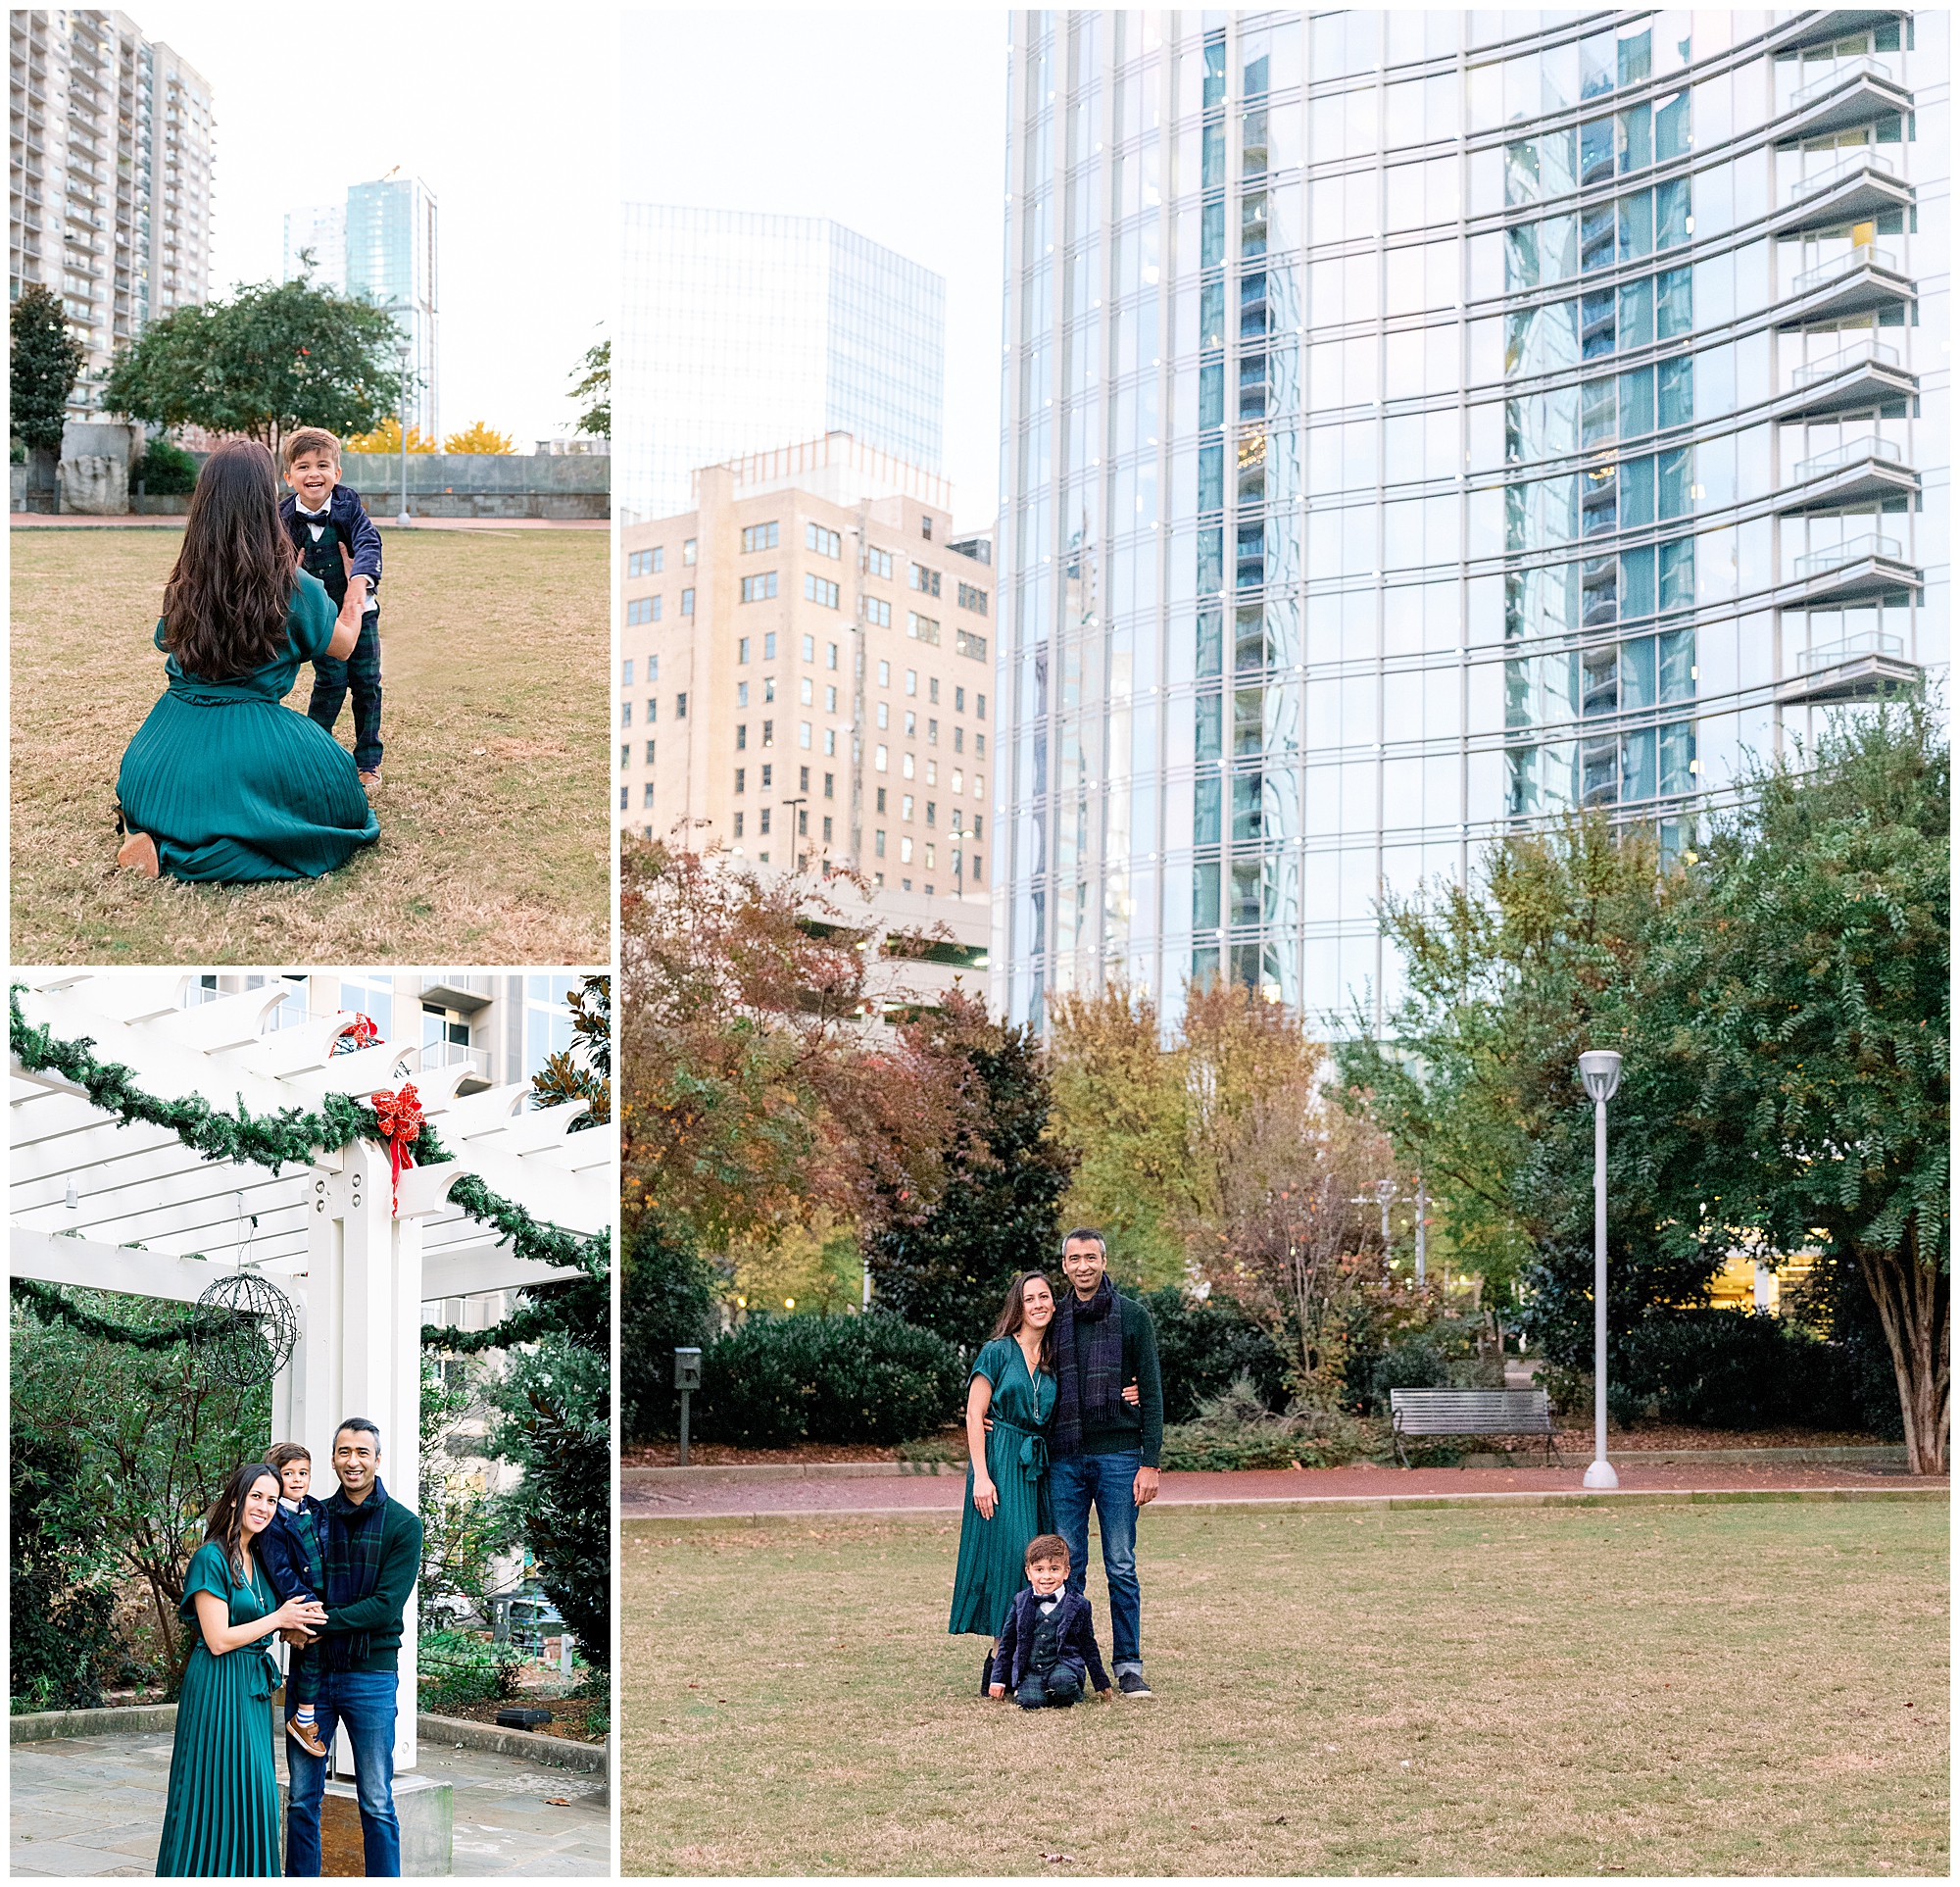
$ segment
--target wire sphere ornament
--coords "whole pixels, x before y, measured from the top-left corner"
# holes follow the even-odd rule
[[[242,1270],[213,1283],[199,1296],[192,1342],[200,1366],[213,1379],[232,1386],[253,1387],[272,1381],[294,1353],[299,1323],[292,1301],[277,1287],[254,1273]]]

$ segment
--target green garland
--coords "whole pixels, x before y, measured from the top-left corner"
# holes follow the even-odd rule
[[[26,1278],[10,1279],[12,1299],[28,1307],[46,1322],[63,1322],[80,1335],[102,1341],[115,1342],[145,1351],[162,1351],[193,1339],[210,1318],[194,1311],[172,1325],[140,1326],[122,1323],[92,1314],[73,1302],[56,1286]]]
[[[170,1103],[142,1091],[128,1067],[95,1059],[92,1038],[63,1041],[46,1026],[28,1024],[20,1006],[24,985],[10,987],[10,1047],[23,1066],[35,1071],[55,1070],[83,1089],[94,1106],[122,1119],[166,1128],[207,1161],[257,1165],[277,1173],[287,1165],[309,1166],[318,1149],[342,1150],[358,1138],[381,1139],[374,1112],[344,1095],[326,1094],[318,1112],[294,1109],[254,1117],[240,1097],[236,1114],[224,1114],[198,1095]],[[610,1275],[611,1233],[582,1237],[537,1219],[521,1206],[495,1193],[475,1174],[465,1174],[451,1186],[448,1199],[470,1218],[493,1227],[521,1259],[558,1268],[576,1268],[597,1285]],[[54,1316],[86,1319],[102,1327],[95,1334],[131,1331],[116,1339],[153,1348],[166,1347],[146,1340],[159,1334],[91,1317],[48,1286],[23,1294]],[[532,1322],[537,1312],[523,1309],[490,1331],[466,1333],[424,1325],[423,1340],[459,1347],[452,1339],[465,1339],[468,1348],[506,1347],[484,1340]],[[431,1126],[424,1122],[412,1151],[416,1165],[437,1165],[450,1158]],[[181,1342],[189,1328],[188,1322],[167,1339]]]

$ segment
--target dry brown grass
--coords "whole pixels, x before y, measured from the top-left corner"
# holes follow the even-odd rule
[[[385,782],[375,801],[382,838],[324,880],[223,888],[150,881],[114,869],[114,784],[122,750],[163,687],[162,659],[150,645],[164,581],[181,539],[176,530],[24,530],[12,532],[12,956],[15,963],[338,963],[594,964],[610,959],[609,548],[605,532],[483,533],[384,529]],[[305,667],[288,705],[304,710],[313,679]],[[351,746],[351,710],[336,731]]]
[[[1899,1874],[1948,1871],[1947,1505],[1934,1502],[1202,1515],[1153,1511],[1139,1538],[1152,1701],[1030,1714],[977,1698],[979,1642],[944,1633],[957,1534],[949,1523],[865,1520],[722,1529],[629,1521],[623,1529],[622,1867],[627,1874]],[[1099,1564],[1089,1580],[1105,1656],[1107,1612]]]

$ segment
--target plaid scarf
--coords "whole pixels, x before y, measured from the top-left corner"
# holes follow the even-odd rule
[[[382,1522],[389,1498],[378,1475],[367,1499],[356,1505],[338,1488],[325,1504],[326,1521],[323,1545],[324,1601],[329,1609],[340,1610],[371,1595],[378,1580]],[[322,1642],[328,1670],[347,1670],[354,1660],[366,1658],[369,1650],[368,1632],[331,1632]]]
[[[1094,1297],[1084,1304],[1072,1288],[1065,1293],[1054,1321],[1058,1369],[1057,1394],[1050,1451],[1059,1459],[1081,1454],[1085,1418],[1106,1420],[1114,1414],[1120,1396],[1122,1369],[1122,1338],[1119,1300],[1105,1272]],[[1077,1316],[1092,1324],[1087,1362],[1079,1372],[1076,1366],[1074,1324]]]

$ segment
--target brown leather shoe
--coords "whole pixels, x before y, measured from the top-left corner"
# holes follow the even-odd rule
[[[119,849],[117,863],[119,867],[135,870],[153,880],[160,875],[160,862],[156,843],[150,835],[139,832],[130,832]]]
[[[315,1724],[302,1722],[298,1717],[288,1718],[285,1726],[288,1735],[312,1756],[322,1759],[327,1755],[326,1747],[319,1738]]]
[[[358,777],[365,789],[371,791],[380,785],[382,776],[380,770],[376,769],[371,770],[358,770]]]

